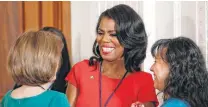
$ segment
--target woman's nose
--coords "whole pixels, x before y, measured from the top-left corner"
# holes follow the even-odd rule
[[[103,35],[102,41],[105,42],[110,42],[111,40],[109,35],[108,34],[104,34],[106,35]]]

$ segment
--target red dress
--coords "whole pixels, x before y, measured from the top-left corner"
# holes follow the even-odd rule
[[[137,101],[142,102],[155,102],[158,106],[158,102],[153,84],[152,76],[148,73],[144,72],[136,72],[124,78],[124,79],[120,86],[114,94],[107,105],[107,107],[130,107],[132,103],[133,103]],[[69,73],[66,78],[66,80],[77,88],[79,92],[76,104],[76,107],[99,107],[99,67],[95,66],[89,66],[89,62],[88,60],[84,60],[74,65],[70,72]],[[121,79],[113,79],[108,77],[104,75],[102,75],[102,104],[106,102],[106,101],[110,95],[114,90]]]

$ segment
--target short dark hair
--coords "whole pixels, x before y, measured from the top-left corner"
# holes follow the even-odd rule
[[[100,15],[96,28],[96,33],[98,33],[98,30],[101,20],[105,17],[109,18],[115,21],[116,25],[115,24],[116,33],[118,39],[122,46],[124,46],[124,51],[123,56],[124,54],[125,67],[128,72],[137,71],[141,71],[140,64],[142,64],[146,56],[147,41],[147,37],[145,29],[144,24],[140,16],[130,7],[126,5],[122,4],[119,5],[117,5],[105,11]],[[93,52],[95,55],[99,60],[102,60],[98,47],[98,44],[96,40],[95,41],[93,47]],[[94,57],[91,57],[90,61],[90,65],[92,64],[93,60]]]
[[[184,37],[176,37],[178,38],[170,39],[162,39],[157,41],[152,47],[151,52],[153,57],[154,57],[158,54],[161,56],[164,61],[168,63],[169,68],[170,72],[166,82],[165,83],[165,88],[163,92],[170,97],[179,98],[184,100],[188,102],[191,106],[192,107],[208,107],[208,73],[206,68],[206,64],[202,54],[199,48],[191,39]],[[165,54],[162,53],[163,49],[165,49]]]

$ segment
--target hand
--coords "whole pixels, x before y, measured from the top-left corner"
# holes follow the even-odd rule
[[[144,104],[140,102],[136,101],[138,102],[132,103],[131,107],[144,107]]]

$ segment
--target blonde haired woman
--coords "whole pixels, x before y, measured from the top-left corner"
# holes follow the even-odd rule
[[[2,101],[2,107],[27,107],[31,106],[36,107],[55,107],[59,106],[64,107],[69,107],[68,103],[67,98],[64,94],[54,91],[48,89],[53,81],[56,79],[56,74],[60,66],[61,56],[61,52],[63,45],[61,38],[49,32],[40,31],[34,32],[36,31],[31,31],[22,34],[16,41],[14,45],[11,49],[9,53],[8,62],[8,69],[12,76],[13,80],[17,83],[23,85],[16,89],[9,91],[4,97]]]

